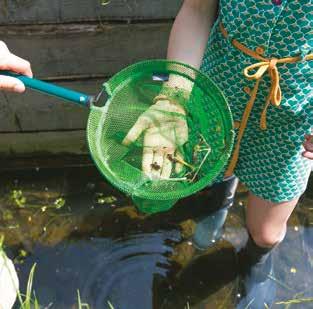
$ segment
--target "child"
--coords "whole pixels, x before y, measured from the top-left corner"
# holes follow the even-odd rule
[[[0,70],[6,70],[11,71],[32,77],[32,73],[31,68],[29,62],[11,53],[4,42],[0,41]],[[0,74],[0,90],[11,91],[21,93],[25,91],[25,87],[23,83],[17,79],[12,77],[4,76]]]
[[[13,264],[11,260],[7,258],[3,252],[1,252],[0,259],[0,308],[11,308],[15,301],[19,284],[17,275]],[[11,54],[4,42],[0,41],[0,70],[8,70],[23,74],[32,77],[32,73],[30,65],[27,61],[18,57],[13,54]],[[24,91],[25,87],[23,83],[15,78],[4,76],[0,74],[0,90],[12,91],[20,93]]]
[[[282,241],[286,232],[286,223],[297,203],[300,195],[305,191],[313,157],[313,148],[311,131],[313,123],[312,82],[312,34],[313,24],[311,0],[246,0],[185,0],[177,16],[171,32],[167,58],[189,64],[208,74],[223,91],[229,102],[235,123],[237,139],[234,151],[225,175],[225,182],[213,186],[217,192],[215,210],[213,214],[198,223],[193,242],[199,247],[209,246],[218,238],[227,214],[227,209],[232,203],[237,182],[234,173],[250,190],[246,216],[249,239],[245,249],[239,253],[245,267],[245,295],[238,304],[238,308],[263,308],[265,303],[270,307],[274,299],[275,284],[269,277],[273,270],[271,255],[272,249]],[[170,147],[176,144],[163,144],[163,140],[156,134],[150,134],[144,138],[143,170],[155,176],[149,167],[154,161],[162,167],[158,173],[169,175],[171,171],[165,155],[176,150]],[[143,125],[147,124],[144,131],[151,131],[151,123],[140,119],[125,138],[126,144],[136,139],[142,131]],[[166,96],[160,95],[155,100],[159,110],[169,107]],[[178,87],[183,87],[176,81]],[[181,141],[187,138],[183,135]]]
[[[18,278],[13,262],[7,257],[3,251],[0,251],[0,308],[8,309],[12,308],[16,300],[17,294],[19,287],[19,283]]]

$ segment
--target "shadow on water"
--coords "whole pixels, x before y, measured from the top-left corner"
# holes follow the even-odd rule
[[[217,243],[214,247],[202,252],[195,249],[190,241],[198,218],[210,213],[206,202],[211,193],[209,189],[178,203],[172,211],[151,216],[146,216],[136,211],[129,200],[106,184],[96,171],[89,167],[56,169],[35,169],[2,173],[1,180],[4,185],[1,189],[0,206],[1,218],[0,233],[5,233],[7,254],[13,258],[19,275],[22,291],[24,291],[31,266],[37,263],[34,281],[34,288],[37,297],[43,308],[77,308],[77,291],[79,289],[82,301],[89,304],[91,308],[110,308],[111,303],[115,309],[138,309],[233,308],[240,286],[237,269],[237,252],[245,243],[247,235],[244,225],[244,206],[246,202],[246,192],[238,189],[236,202],[227,219],[223,240]],[[293,304],[291,308],[313,308],[313,302],[307,302],[313,295],[313,200],[311,188],[290,220],[286,238],[274,253],[275,268],[275,279],[278,287],[276,303],[273,308],[288,308],[288,301],[297,300],[301,304]]]

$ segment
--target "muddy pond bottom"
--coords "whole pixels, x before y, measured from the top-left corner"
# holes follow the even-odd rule
[[[210,214],[210,188],[178,203],[171,211],[148,216],[138,212],[129,199],[114,189],[103,180],[93,166],[83,164],[72,167],[61,165],[54,167],[23,167],[13,170],[9,169],[1,171],[0,222],[0,233],[5,236],[5,251],[14,262],[19,277],[21,294],[25,292],[30,270],[36,264],[33,289],[42,308],[52,308],[63,309],[78,308],[78,292],[82,302],[91,308],[138,309],[233,308],[240,293],[241,281],[237,273],[236,252],[245,245],[247,237],[244,221],[244,210],[248,193],[240,186],[237,192],[235,205],[230,209],[222,239],[213,247],[203,251],[196,250],[191,241],[197,222]],[[277,294],[274,308],[313,308],[313,187],[311,179],[310,186],[289,221],[286,238],[274,253],[275,280],[277,284]]]

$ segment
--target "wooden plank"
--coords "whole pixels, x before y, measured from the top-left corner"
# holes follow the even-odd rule
[[[130,20],[131,19],[140,20],[152,20],[169,19],[175,17],[183,0],[112,0],[106,5],[101,5],[102,0],[36,0],[0,0],[0,22],[2,25],[13,24],[27,24],[50,23],[78,22],[83,21]]]
[[[60,154],[69,154],[82,155],[88,153],[88,148],[86,142],[85,130],[81,130],[77,131],[55,132],[22,133],[0,133],[0,157],[2,158],[6,157],[32,155],[32,156],[49,154],[53,155]]]
[[[0,27],[0,38],[7,43],[11,51],[30,61],[37,77],[45,78],[50,77],[59,77],[71,75],[95,76],[110,76],[126,66],[139,60],[165,57],[169,33],[171,27],[171,23],[160,23],[152,24],[132,24],[128,25],[122,24],[101,25],[95,24],[81,25],[77,24],[53,26],[49,25],[41,26],[28,26],[20,27],[16,26]]]
[[[54,97],[42,94],[28,89],[24,94],[4,93],[0,94],[0,132],[44,131],[61,130],[85,129],[89,112],[87,108],[81,107],[70,102],[66,102]],[[58,82],[56,84],[88,94],[96,94],[101,90],[102,79],[89,80]]]
[[[69,154],[68,155],[62,154],[50,155],[46,153],[35,156],[31,152],[27,155],[21,154],[17,156],[11,155],[7,157],[1,157],[0,175],[8,175],[4,171],[17,171],[24,174],[25,170],[52,169],[54,170],[59,169],[86,168],[92,172],[94,171],[95,167],[90,155],[88,154],[77,155]]]
[[[14,107],[9,104],[9,102],[8,98],[4,92],[0,92],[0,131],[10,132],[12,131],[14,132],[19,130],[18,122],[16,120],[13,108]]]

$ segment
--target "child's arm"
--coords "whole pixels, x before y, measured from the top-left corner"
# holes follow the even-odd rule
[[[190,65],[198,69],[200,67],[207,43],[210,30],[216,18],[217,14],[218,0],[185,0],[176,18],[171,31],[168,47],[167,56],[168,60],[176,60]],[[169,81],[167,84],[172,87],[177,86],[181,88],[185,88],[188,92],[191,90],[192,85],[187,83],[185,79],[181,79],[171,76]]]
[[[201,63],[207,43],[210,29],[216,17],[218,0],[185,0],[176,18],[171,31],[168,48],[167,57],[168,59],[175,60],[188,64],[196,68],[200,67]]]
[[[0,70],[7,70],[11,71],[32,77],[32,73],[30,63],[27,61],[11,53],[4,42],[0,41]],[[20,93],[25,91],[25,87],[23,83],[17,79],[9,76],[4,76],[0,74],[0,90],[19,92]]]
[[[148,176],[165,178],[166,179],[170,177],[173,166],[171,158],[175,158],[175,169],[177,173],[181,168],[179,161],[183,159],[181,154],[178,148],[188,141],[188,129],[184,109],[179,105],[169,101],[165,94],[166,87],[172,88],[176,87],[186,90],[187,95],[191,91],[193,84],[185,78],[181,78],[176,75],[170,75],[169,81],[165,82],[164,87],[161,91],[160,95],[155,98],[154,103],[147,111],[140,116],[123,141],[123,145],[128,145],[133,142],[144,132],[144,143],[143,152],[142,169]],[[175,20],[170,36],[167,56],[168,60],[174,60],[188,64],[196,68],[200,67],[207,43],[210,30],[216,16],[218,0],[185,0]],[[154,166],[159,167],[154,170]]]
[[[303,144],[304,150],[302,154],[305,158],[307,158],[311,160],[313,160],[313,131],[312,129],[312,134],[308,135],[305,136],[305,140]]]

